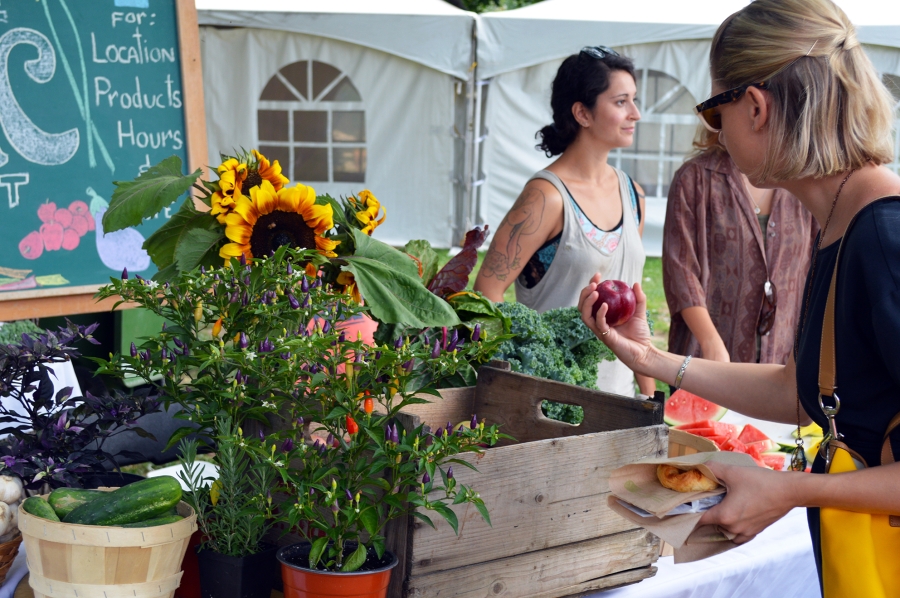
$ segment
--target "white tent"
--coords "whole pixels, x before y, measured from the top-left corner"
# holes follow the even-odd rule
[[[584,46],[601,44],[617,48],[622,54],[632,57],[638,70],[638,95],[642,100],[642,120],[638,126],[634,146],[613,153],[610,160],[634,177],[647,191],[647,213],[644,240],[647,255],[660,255],[668,182],[690,149],[697,123],[692,108],[709,94],[708,54],[711,37],[722,20],[748,3],[744,0],[633,0],[629,2],[605,2],[577,0],[548,0],[517,10],[481,15],[477,39],[478,77],[486,93],[484,119],[487,134],[481,151],[484,180],[472,209],[475,219],[497,226],[530,175],[550,162],[535,146],[534,132],[552,121],[549,100],[551,83],[562,60]],[[869,0],[857,0],[844,6],[877,69],[887,75],[900,76],[900,4]]]
[[[344,196],[368,187],[385,205],[388,219],[375,235],[387,242],[401,244],[411,238],[425,238],[437,246],[449,247],[463,235],[456,213],[461,207],[468,151],[464,133],[471,106],[466,93],[474,79],[472,68],[476,16],[438,0],[254,0],[196,0],[201,37],[208,138],[211,160],[220,153],[230,153],[236,148],[260,147],[270,158],[279,158],[289,179],[313,185],[317,192]]]

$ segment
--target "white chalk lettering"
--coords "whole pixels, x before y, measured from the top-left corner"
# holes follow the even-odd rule
[[[143,131],[139,131],[135,132],[133,122],[130,118],[128,122],[127,130],[123,129],[123,124],[121,120],[117,122],[119,148],[126,147],[126,140],[131,147],[137,147],[142,149],[149,148],[155,149],[162,148],[170,148],[177,151],[183,147],[182,131],[178,130],[173,131],[171,130],[151,132]]]
[[[98,49],[95,33],[91,32],[92,46],[92,58],[95,63],[144,64],[157,63],[176,63],[176,52],[174,47],[148,47],[146,42],[138,27],[135,27],[135,32],[131,36],[134,40],[133,45],[122,45],[110,44],[106,46],[101,55],[98,54]]]
[[[24,173],[13,173],[0,175],[0,188],[6,189],[9,204],[9,208],[14,208],[19,205],[20,198],[19,193],[20,186],[29,184],[30,174],[26,172]]]

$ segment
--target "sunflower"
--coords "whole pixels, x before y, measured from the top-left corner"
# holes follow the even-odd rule
[[[225,236],[233,242],[225,245],[220,249],[220,256],[227,261],[242,254],[249,258],[264,256],[284,245],[306,249],[317,249],[319,253],[327,257],[335,257],[334,249],[339,243],[323,236],[325,232],[333,228],[333,213],[330,205],[316,205],[314,189],[301,184],[276,191],[272,183],[264,179],[260,185],[250,189],[250,199],[244,196],[239,197],[233,211],[226,216]],[[307,271],[315,274],[315,267],[307,263]]]
[[[216,169],[220,177],[218,182],[220,190],[215,192],[211,198],[211,214],[215,216],[220,224],[225,224],[225,217],[234,210],[237,199],[243,195],[242,188],[248,176],[249,172],[248,165],[233,158],[229,158]]]
[[[349,200],[356,210],[356,219],[363,225],[362,232],[370,236],[377,227],[383,223],[386,217],[386,211],[380,203],[369,190],[364,190],[359,193],[359,197],[350,196]],[[377,217],[381,211],[381,218]]]
[[[336,281],[338,284],[343,285],[342,292],[347,295],[350,295],[355,302],[361,304],[362,300],[359,289],[354,276],[351,272],[342,271],[338,275]]]
[[[251,152],[253,158],[256,163],[255,168],[251,167],[250,172],[243,185],[243,193],[246,195],[252,187],[259,185],[265,180],[270,182],[276,191],[280,190],[286,186],[289,182],[288,178],[282,175],[282,169],[278,160],[270,161],[254,148]]]

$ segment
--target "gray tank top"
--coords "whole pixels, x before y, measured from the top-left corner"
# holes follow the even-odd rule
[[[615,168],[619,182],[619,191],[623,213],[621,238],[618,246],[608,256],[601,252],[587,237],[581,228],[567,190],[558,176],[547,170],[538,171],[530,180],[543,179],[554,185],[563,200],[564,221],[559,246],[551,264],[539,282],[533,288],[527,288],[516,279],[515,286],[517,301],[540,313],[555,308],[576,306],[581,291],[595,273],[600,272],[604,280],[609,279],[621,280],[631,285],[641,280],[645,258],[642,242],[632,210],[629,178],[620,170]],[[598,388],[607,392],[628,396],[634,396],[633,373],[623,364],[617,360],[612,362],[602,362],[598,370]]]

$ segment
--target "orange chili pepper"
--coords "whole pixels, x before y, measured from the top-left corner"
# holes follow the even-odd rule
[[[368,390],[366,393],[367,395],[364,400],[363,407],[364,411],[367,415],[372,413],[374,408],[374,403],[373,399],[369,396],[368,397]]]
[[[222,329],[222,317],[218,318],[213,327],[212,332],[213,337],[218,337]]]
[[[358,425],[350,415],[346,415],[346,424],[347,432],[351,435],[358,433],[359,429]]]

